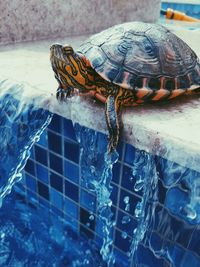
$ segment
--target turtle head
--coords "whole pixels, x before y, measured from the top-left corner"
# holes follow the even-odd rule
[[[87,72],[87,67],[85,63],[85,59],[83,55],[76,53],[73,49],[71,45],[65,45],[63,46],[59,44],[53,44],[50,48],[50,59],[52,67],[52,68],[55,74],[55,77],[59,84],[59,89],[63,91],[68,91],[67,96],[69,95],[68,93],[72,94],[75,88],[80,89],[78,90],[83,91],[85,88],[85,76]]]

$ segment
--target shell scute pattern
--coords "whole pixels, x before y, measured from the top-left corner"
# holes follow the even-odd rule
[[[83,43],[76,54],[71,46],[63,46],[56,44],[51,47],[51,61],[55,76],[59,84],[57,91],[57,98],[61,100],[73,94],[76,88],[82,94],[86,93],[91,95],[105,104],[105,116],[109,134],[108,153],[115,150],[119,141],[121,122],[120,111],[122,106],[133,106],[144,103],[174,98],[185,93],[190,94],[190,90],[200,90],[200,65],[196,55],[189,46],[163,26],[138,22],[133,22],[115,26],[93,36]]]
[[[167,91],[178,90],[173,94],[175,95],[200,83],[200,67],[196,55],[188,45],[168,30],[162,26],[158,25],[138,22],[139,23],[127,23],[115,26],[98,34],[94,35],[80,47],[80,51],[87,57],[95,71],[106,80],[121,86],[122,88],[134,90],[145,89],[152,91],[159,91],[160,97],[167,95]]]

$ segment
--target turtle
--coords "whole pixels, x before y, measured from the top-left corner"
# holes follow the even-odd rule
[[[123,106],[133,107],[142,103],[170,100],[178,96],[192,92],[200,92],[200,63],[198,58],[194,51],[181,39],[164,26],[157,24],[141,22],[129,22],[116,25],[93,35],[83,42],[76,51],[69,45],[53,44],[50,48],[50,59],[53,71],[59,85],[56,96],[61,101],[73,95],[77,88],[80,94],[88,93],[105,104],[105,116],[108,129],[108,152],[114,151],[118,145],[122,126],[121,119],[121,110]]]

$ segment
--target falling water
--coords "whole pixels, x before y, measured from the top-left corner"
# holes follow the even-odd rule
[[[38,103],[42,103],[47,106],[48,104],[44,98],[32,95],[34,90],[29,85],[13,84],[5,80],[0,82],[0,106],[1,110],[0,115],[0,207],[4,197],[9,194],[14,184],[22,178],[21,172],[30,154],[30,150],[34,143],[39,140],[40,135],[50,122],[53,115],[48,111],[38,107]]]
[[[151,221],[154,217],[156,205],[158,201],[157,193],[158,194],[157,186],[158,180],[158,175],[155,162],[155,156],[148,154],[144,151],[136,150],[135,155],[133,162],[132,175],[137,178],[134,187],[134,192],[142,191],[142,199],[136,204],[135,211],[135,217],[137,221],[137,227],[134,229],[132,243],[130,249],[129,256],[135,257],[134,258],[135,265],[137,261],[137,256],[136,254],[139,243],[142,241],[148,229],[150,224],[150,219]]]
[[[118,157],[117,151],[108,156],[106,149],[106,141],[103,135],[92,130],[81,126],[75,123],[75,129],[77,136],[77,138],[80,143],[81,150],[80,155],[81,177],[84,184],[90,191],[95,193],[97,198],[97,214],[103,226],[102,228],[103,242],[100,252],[104,261],[106,262],[108,267],[112,267],[115,261],[114,256],[112,250],[113,238],[112,234],[113,232],[113,228],[115,223],[113,219],[113,213],[111,208],[112,204],[110,197],[112,191],[112,187],[110,183],[112,178],[112,168],[113,164],[117,161]]]

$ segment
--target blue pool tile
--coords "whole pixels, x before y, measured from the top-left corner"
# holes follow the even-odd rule
[[[64,163],[64,174],[66,178],[74,182],[75,183],[79,184],[79,167],[75,164],[67,160],[65,160]]]
[[[96,234],[95,237],[95,244],[99,250],[100,248],[101,250],[103,243],[103,238]]]
[[[168,249],[170,257],[172,260],[176,265],[177,266],[181,266],[182,259],[183,259],[186,252],[186,250],[182,249],[184,248],[178,245],[173,243]]]
[[[66,214],[64,214],[64,218],[66,223],[71,226],[69,227],[72,228],[73,231],[77,234],[79,234],[79,222],[70,216],[69,216]]]
[[[36,179],[27,174],[25,176],[26,181],[26,185],[28,189],[34,192],[36,192]]]
[[[36,206],[38,205],[38,199],[36,193],[29,190],[27,190],[27,200]]]
[[[28,173],[33,175],[34,177],[35,175],[35,166],[34,161],[33,161],[30,159],[28,159],[28,160],[25,167],[25,171],[28,172]]]
[[[47,166],[48,162],[47,164],[47,150],[43,148],[36,145],[35,146],[35,157],[36,161],[37,161],[46,166]]]
[[[132,236],[133,234],[134,229],[137,227],[137,223],[136,219],[135,219],[131,216],[119,210],[118,212],[117,221],[117,228],[118,228],[122,231],[126,232],[128,235]]]
[[[44,184],[39,181],[37,181],[38,189],[38,194],[44,198],[48,200],[49,200],[49,188]]]
[[[119,160],[122,160],[123,153],[123,149],[125,144],[124,142],[119,142],[117,149],[117,151],[119,155]]]
[[[112,191],[110,197],[110,198],[112,201],[113,205],[117,206],[118,200],[118,186],[117,186],[114,184],[112,184]]]
[[[63,198],[61,194],[57,191],[52,188],[50,188],[50,200],[51,204],[52,204],[57,208],[61,210],[62,210],[63,206]]]
[[[11,195],[12,193],[16,201],[17,200],[22,201],[24,204],[26,201],[26,193],[24,192],[20,193],[22,192],[11,192]]]
[[[120,199],[119,207],[123,210],[130,214],[130,215],[134,216],[134,213],[136,205],[140,199],[134,195],[122,189],[121,188]]]
[[[34,146],[33,146],[30,151],[30,159],[35,159]]]
[[[25,193],[25,191],[24,182],[21,181],[17,183],[14,185],[14,191],[18,192],[19,194],[24,195]]]
[[[40,203],[39,208],[41,207],[43,211],[44,210],[43,207],[45,207],[47,211],[48,210],[50,209],[50,203],[47,198],[47,201],[45,198],[41,197],[39,197],[39,205]]]
[[[58,156],[53,154],[54,153],[49,153],[50,167],[53,170],[61,174],[63,174],[63,162],[62,158]]]
[[[200,258],[196,257],[193,253],[188,251],[183,258],[181,263],[181,267],[186,267],[190,266],[195,267],[199,267],[200,265]]]
[[[183,226],[181,226],[183,222],[178,218],[174,216],[171,216],[168,210],[162,206],[158,204],[157,204],[155,208],[154,218],[155,219],[151,221],[149,227],[154,230],[158,232],[161,236],[163,236],[168,239],[173,241],[176,242],[179,237],[179,229]]]
[[[131,239],[130,237],[123,234],[124,233],[118,230],[116,230],[115,234],[115,238],[114,242],[115,246],[125,252],[129,252],[130,250],[131,243]]]
[[[158,259],[158,258],[154,256],[153,252],[149,249],[144,247],[145,246],[139,245],[138,248],[137,255],[138,261],[141,265],[141,266],[156,267],[170,267],[170,264],[166,262],[166,261],[162,259]]]
[[[72,217],[76,219],[77,221],[78,219],[78,205],[73,202],[73,201],[66,197],[64,199],[64,211],[67,215]]]
[[[81,189],[80,194],[80,202],[81,206],[88,210],[88,211],[95,212],[96,212],[96,200],[95,196],[88,192],[83,189]]]
[[[164,187],[162,182],[161,179],[158,179],[158,185],[157,183],[158,189],[158,199],[159,203],[164,205],[165,202],[167,189]]]
[[[79,229],[82,236],[83,235],[85,237],[90,238],[88,239],[93,239],[94,237],[94,232],[93,232],[87,228],[82,225],[81,224]]]
[[[114,254],[116,262],[115,263],[115,267],[131,267],[131,264],[130,259],[127,255],[116,248],[114,250]]]
[[[54,152],[60,154],[62,154],[62,141],[61,136],[56,134],[49,131],[48,132],[48,146],[49,150],[53,151]]]
[[[69,140],[65,139],[64,142],[64,152],[65,158],[66,158],[76,163],[79,163],[79,147],[78,143],[70,142]]]
[[[190,195],[189,192],[186,192],[182,190],[178,187],[173,187],[167,190],[165,201],[165,205],[172,213],[181,218],[181,217],[185,219],[185,220],[189,220],[189,218],[187,218],[187,214],[188,213],[184,212],[184,206],[185,208],[188,202],[189,204],[190,199]]]
[[[73,121],[63,118],[63,128],[64,136],[69,139],[71,139],[75,141],[76,141],[76,136],[72,122]]]
[[[190,243],[191,237],[193,233],[194,229],[192,226],[183,221],[180,221],[179,227],[178,231],[177,240],[176,239],[177,243],[178,243],[184,247],[187,248]]]
[[[136,178],[133,174],[133,169],[131,167],[127,166],[124,165],[123,168],[122,179],[121,183],[122,187],[123,187],[130,191],[134,191],[134,187],[136,182]],[[139,195],[142,195],[142,189],[136,192],[135,193]]]
[[[117,211],[116,206],[115,208],[112,204],[111,209],[111,214],[112,212],[111,217],[111,218],[114,222],[116,219]]]
[[[156,167],[157,171],[159,175],[159,177],[165,186],[170,187],[178,183],[178,182],[189,174],[189,169],[186,168],[181,166],[174,162],[172,162],[163,158],[157,156],[155,157]]]
[[[49,182],[49,178],[48,169],[43,166],[39,164],[36,164],[36,170],[37,178],[44,183],[48,184]]]
[[[51,187],[52,187],[58,191],[62,193],[63,191],[63,179],[62,177],[58,175],[53,172],[50,172],[50,183]]]
[[[199,242],[200,238],[200,227],[198,224],[195,228],[195,229],[191,237],[190,242],[188,246],[188,249],[192,251],[193,251],[199,255],[200,258],[200,246],[199,244],[200,240]]]
[[[53,216],[57,215],[59,217],[63,218],[64,216],[64,215],[63,211],[52,205],[51,206],[51,210],[53,214]]]
[[[80,208],[80,223],[82,223],[85,227],[90,229],[90,230],[94,231],[95,227],[95,220],[96,222],[95,216],[93,213],[91,216],[91,213],[83,208],[81,206]]]
[[[67,180],[65,180],[65,195],[76,202],[78,202],[79,196],[79,190],[78,186],[77,186],[69,181]]]
[[[47,130],[45,130],[41,135],[39,141],[37,143],[44,147],[47,147],[48,145],[48,141]]]
[[[125,153],[124,162],[129,164],[132,165],[134,161],[135,155],[135,149],[132,145],[126,144],[125,149]]]
[[[62,117],[56,114],[55,113],[50,124],[48,127],[50,129],[56,132],[61,133],[62,129]]]
[[[154,251],[158,251],[162,248],[163,244],[163,238],[165,237],[161,238],[161,237],[158,233],[154,232],[153,231],[150,235],[150,237],[148,239],[149,244],[150,244]]]
[[[120,178],[121,164],[118,162],[113,165],[112,174],[112,181],[118,185],[119,185]]]

